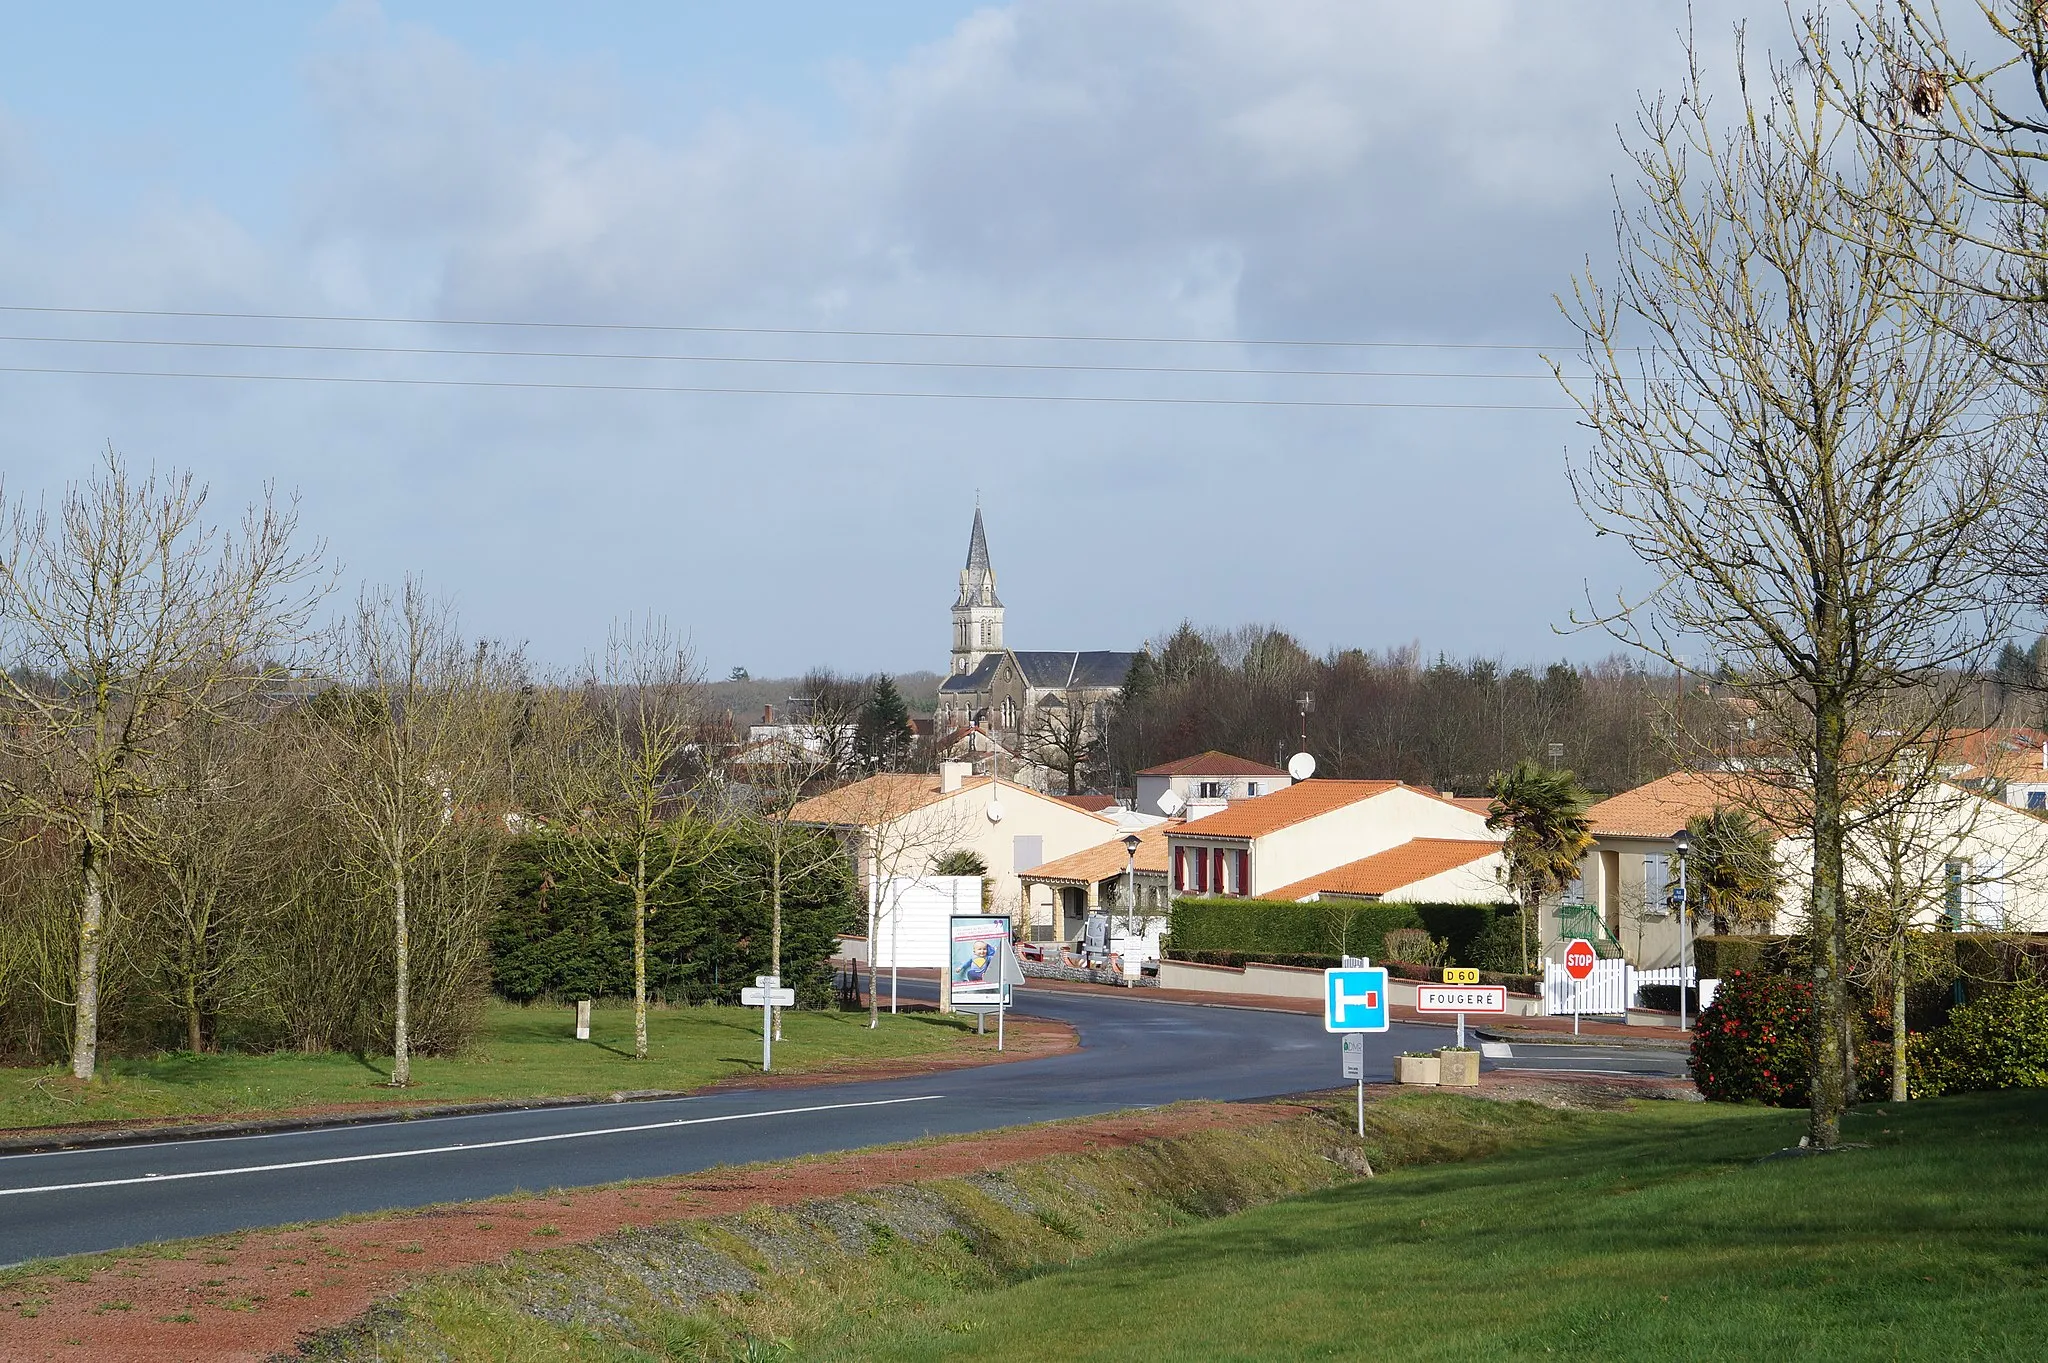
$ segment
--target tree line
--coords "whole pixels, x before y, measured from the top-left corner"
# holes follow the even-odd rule
[[[335,582],[321,546],[297,544],[297,506],[267,492],[232,521],[216,520],[190,475],[138,471],[109,449],[96,472],[48,505],[0,495],[0,861],[0,1056],[31,1061],[66,1056],[76,1078],[92,1078],[100,1053],[231,1047],[389,1052],[393,1084],[407,1084],[412,1053],[454,1050],[473,1036],[494,980],[511,996],[580,989],[630,994],[643,1056],[649,998],[724,998],[748,969],[812,978],[838,933],[857,925],[859,898],[837,842],[786,820],[794,793],[732,779],[689,652],[659,618],[622,622],[580,672],[541,677],[518,647],[466,634],[452,609],[417,582],[367,588],[319,620]],[[576,969],[536,974],[535,941],[581,939],[590,949]],[[786,951],[784,905],[801,921]],[[530,881],[565,887],[554,905]]]

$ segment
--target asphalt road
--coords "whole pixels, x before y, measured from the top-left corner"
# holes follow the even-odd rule
[[[349,1214],[663,1175],[1202,1098],[1240,1101],[1341,1085],[1338,1044],[1311,1016],[1154,1002],[1142,998],[1026,990],[1022,1011],[1075,1024],[1083,1047],[1070,1055],[908,1078],[790,1088],[723,1091],[690,1098],[365,1124],[242,1137],[178,1140],[0,1157],[0,1264]],[[1485,1065],[1661,1075],[1681,1072],[1681,1055],[1635,1048],[1516,1046],[1514,1058]],[[1368,1040],[1368,1078],[1390,1081],[1396,1054],[1446,1044],[1442,1027],[1401,1024]]]

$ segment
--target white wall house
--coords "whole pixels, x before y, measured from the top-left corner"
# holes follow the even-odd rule
[[[1169,791],[1178,799],[1172,814],[1195,820],[1226,808],[1231,802],[1271,795],[1294,784],[1289,774],[1280,769],[1212,750],[1140,771],[1136,775],[1135,805],[1139,812],[1158,816],[1170,813],[1162,802]]]
[[[1811,882],[1811,843],[1797,832],[1785,832],[1781,798],[1739,773],[1678,773],[1598,803],[1587,811],[1595,843],[1583,860],[1579,879],[1543,912],[1542,929],[1546,949],[1590,925],[1642,969],[1678,963],[1680,923],[1669,902],[1676,871],[1674,833],[1719,808],[1744,808],[1765,827],[1778,830],[1774,850],[1781,878],[1777,916],[1762,930],[1796,933],[1804,921]],[[1904,807],[1853,814],[1848,873],[1851,885],[1905,884],[1915,888],[1920,926],[2005,931],[2048,931],[2048,821],[1958,786],[1944,782]],[[1711,924],[1692,922],[1694,936],[1713,930]]]
[[[899,877],[928,875],[933,861],[953,849],[973,851],[987,866],[994,908],[1020,915],[1033,933],[1049,939],[1056,927],[1052,892],[1043,885],[1029,895],[1019,875],[1052,860],[1100,844],[1117,833],[1116,822],[1015,783],[969,774],[965,763],[943,763],[939,775],[886,772],[801,802],[792,813],[792,821],[833,828],[852,835],[861,876]]]
[[[1168,829],[1169,875],[1173,894],[1262,897],[1420,838],[1499,844],[1485,828],[1485,816],[1430,791],[1391,781],[1315,780],[1294,784],[1276,793],[1237,802],[1220,812]]]

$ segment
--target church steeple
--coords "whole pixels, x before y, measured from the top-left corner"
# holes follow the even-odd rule
[[[960,591],[953,608],[953,672],[957,675],[972,671],[988,654],[1003,651],[1003,607],[996,593],[996,578],[990,560],[981,510],[977,503],[966,564],[960,575]]]

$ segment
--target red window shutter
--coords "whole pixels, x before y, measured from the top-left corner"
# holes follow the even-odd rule
[[[1213,877],[1217,895],[1225,894],[1225,853],[1223,848],[1212,849]]]
[[[1236,893],[1240,896],[1249,895],[1248,850],[1237,850],[1235,854]]]
[[[1198,894],[1206,893],[1208,889],[1208,859],[1206,849],[1194,849],[1195,867],[1195,887]]]
[[[1177,846],[1173,850],[1173,879],[1175,891],[1183,891],[1187,888],[1186,871],[1186,848]]]

